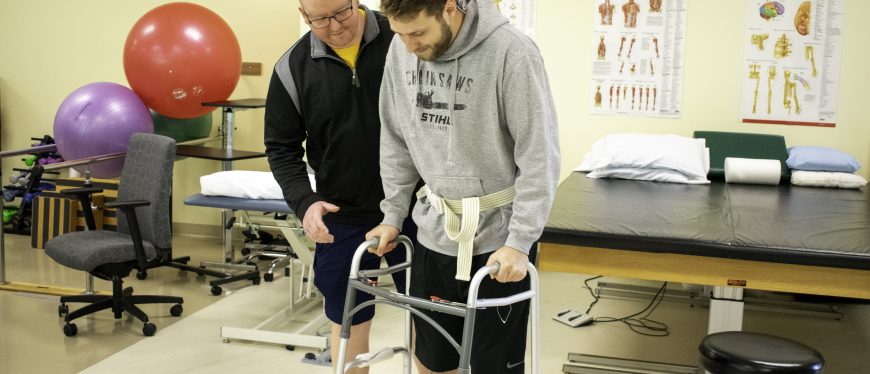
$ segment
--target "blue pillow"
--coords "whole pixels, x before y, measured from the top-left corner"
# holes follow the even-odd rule
[[[787,166],[793,170],[820,171],[854,173],[860,168],[859,162],[845,152],[830,148],[811,146],[796,146],[788,149],[789,156],[786,162]]]

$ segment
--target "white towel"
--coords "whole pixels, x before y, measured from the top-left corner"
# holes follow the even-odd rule
[[[235,171],[229,171],[219,172],[200,177],[201,193],[208,196],[224,196],[240,198],[257,199],[273,199],[284,200],[283,194],[281,189],[271,172],[247,171],[237,170]],[[315,189],[313,175],[309,175],[309,179],[312,185],[312,189]]]

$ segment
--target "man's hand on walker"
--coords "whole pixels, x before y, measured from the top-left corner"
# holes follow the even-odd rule
[[[374,228],[365,235],[366,241],[374,237],[379,237],[380,239],[378,247],[370,247],[368,251],[381,257],[394,249],[398,245],[394,242],[400,233],[399,229],[393,226],[385,224],[380,224]]]
[[[334,237],[330,233],[323,221],[322,217],[329,213],[333,213],[339,211],[339,207],[333,204],[328,203],[324,201],[317,201],[308,208],[303,218],[303,229],[308,237],[317,243],[331,243],[334,241]]]
[[[502,283],[511,282],[517,282],[522,280],[526,277],[529,262],[528,255],[511,247],[505,246],[492,253],[487,262],[487,266],[497,261],[499,264],[499,270],[492,278]]]

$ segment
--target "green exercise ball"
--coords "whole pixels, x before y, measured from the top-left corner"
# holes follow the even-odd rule
[[[192,140],[204,138],[210,135],[212,128],[212,114],[210,113],[198,117],[187,119],[179,119],[167,117],[152,110],[152,117],[154,124],[154,133],[170,137],[174,139],[179,143]]]

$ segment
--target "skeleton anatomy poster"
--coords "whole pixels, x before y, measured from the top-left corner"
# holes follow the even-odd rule
[[[784,0],[772,1],[748,0],[746,15],[745,58],[741,104],[742,122],[749,123],[782,124],[834,127],[835,123],[838,98],[845,0]]]
[[[679,117],[681,112],[687,0],[595,0],[595,6],[592,59],[594,58],[591,89],[591,113],[596,114],[609,114],[666,117]]]
[[[492,0],[497,6],[500,12],[508,18],[510,22],[524,33],[533,39],[535,36],[535,16],[536,18],[535,0]]]

